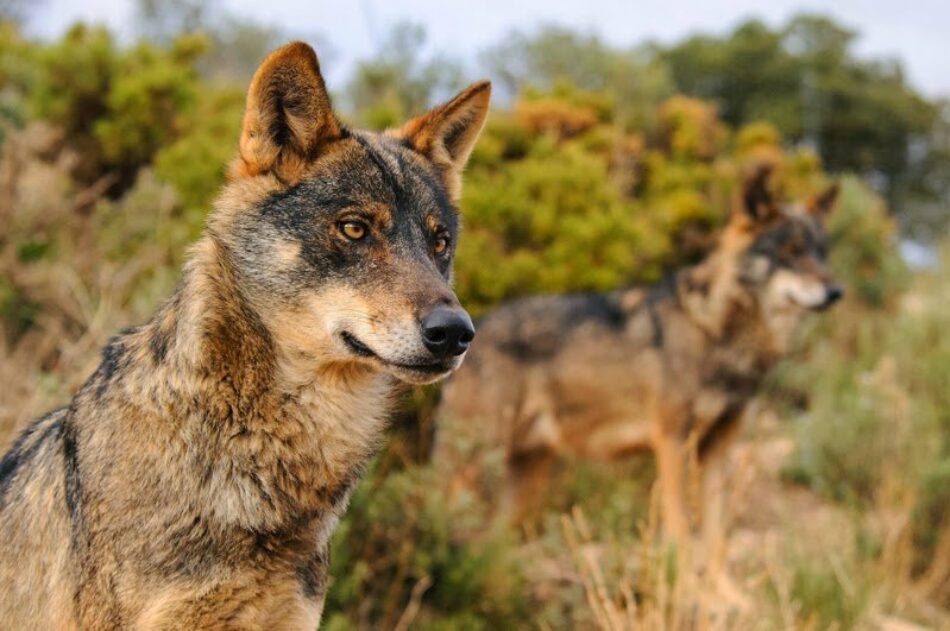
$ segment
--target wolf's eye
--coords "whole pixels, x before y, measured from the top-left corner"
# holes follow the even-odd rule
[[[440,255],[446,252],[447,248],[448,250],[449,241],[448,237],[443,236],[436,239],[433,245],[433,249],[435,253]]]
[[[352,241],[358,241],[363,239],[367,233],[367,228],[365,224],[353,221],[347,221],[339,223],[339,229],[346,238]]]

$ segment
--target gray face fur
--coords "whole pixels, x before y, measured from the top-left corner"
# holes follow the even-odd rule
[[[797,208],[790,208],[783,211],[779,219],[757,236],[742,258],[742,278],[770,306],[788,305],[817,310],[826,308],[842,297],[842,290],[833,280],[826,266],[827,250],[827,236],[821,223],[815,216]]]
[[[458,367],[475,331],[449,286],[451,261],[458,230],[456,203],[460,196],[461,174],[487,116],[491,84],[475,83],[444,104],[383,134],[349,131],[334,115],[314,51],[303,43],[291,43],[267,57],[250,83],[237,160],[231,166],[231,179],[219,198],[208,229],[230,257],[242,293],[273,338],[286,375],[301,383],[317,372],[361,364],[388,372],[413,383],[434,381]]]
[[[459,228],[458,214],[433,167],[398,139],[365,132],[348,132],[313,163],[310,175],[299,184],[261,200],[253,210],[237,217],[226,239],[250,300],[260,312],[293,311],[297,325],[317,338],[332,338],[331,353],[338,352],[341,360],[357,358],[384,366],[405,380],[416,382],[434,380],[460,365],[463,356],[435,357],[423,343],[421,322],[436,308],[462,311],[449,285],[452,261]],[[365,233],[356,241],[346,235],[345,224],[358,224]],[[326,347],[320,351],[326,360]]]

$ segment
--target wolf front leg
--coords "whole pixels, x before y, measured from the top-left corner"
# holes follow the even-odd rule
[[[688,449],[686,440],[674,432],[664,430],[658,422],[652,441],[657,467],[661,501],[661,512],[664,535],[679,545],[685,544],[690,536],[690,527],[686,499]]]
[[[739,432],[744,411],[743,406],[724,415],[705,437],[699,454],[702,483],[701,492],[701,526],[702,546],[711,570],[716,571],[724,568],[727,549],[729,525],[726,514],[726,505],[734,473],[731,459],[732,447]]]

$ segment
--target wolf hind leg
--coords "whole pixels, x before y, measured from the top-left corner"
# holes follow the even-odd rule
[[[729,534],[731,529],[729,507],[737,475],[736,467],[732,459],[733,447],[740,425],[740,415],[721,428],[713,442],[705,445],[700,454],[701,462],[700,474],[702,479],[701,520],[698,544],[698,559],[710,585],[710,593],[723,604],[747,611],[752,604],[741,587],[734,582],[729,569]]]
[[[506,481],[499,509],[511,525],[521,527],[529,535],[536,530],[537,520],[545,504],[547,498],[553,466],[556,458],[553,452],[543,449],[511,454],[506,464]]]

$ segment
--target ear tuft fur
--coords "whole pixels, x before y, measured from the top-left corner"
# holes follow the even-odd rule
[[[402,139],[411,147],[429,159],[439,171],[451,199],[455,202],[459,200],[461,192],[461,174],[487,118],[491,91],[491,82],[483,81],[471,85],[445,104],[438,106],[428,113],[410,120],[397,130],[390,132],[394,136]]]
[[[291,184],[297,181],[307,166],[316,156],[320,145],[341,135],[341,127],[333,113],[330,99],[321,74],[317,57],[313,49],[303,42],[292,42],[271,53],[256,71],[249,88],[240,141],[240,175],[250,176],[270,172],[285,183]]]

